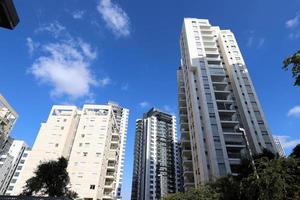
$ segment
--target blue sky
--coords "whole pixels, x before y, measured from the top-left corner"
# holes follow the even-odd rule
[[[176,70],[180,64],[179,49],[179,36],[183,19],[185,17],[208,18],[212,25],[217,25],[224,29],[230,29],[235,33],[270,127],[274,135],[280,135],[288,153],[295,144],[300,142],[300,88],[294,87],[290,72],[284,72],[281,68],[283,58],[298,50],[300,42],[300,0],[292,0],[288,2],[281,0],[254,0],[250,1],[230,0],[209,1],[195,0],[154,0],[150,1],[132,0],[91,0],[87,1],[73,0],[14,0],[21,22],[14,31],[0,29],[0,67],[1,71],[0,90],[20,116],[13,132],[13,137],[24,140],[30,145],[32,145],[40,127],[40,123],[46,120],[52,104],[74,104],[81,106],[86,102],[104,103],[109,100],[113,100],[130,109],[129,127],[126,152],[123,194],[125,200],[130,198],[133,154],[134,128],[135,120],[153,105],[169,112],[177,113]]]

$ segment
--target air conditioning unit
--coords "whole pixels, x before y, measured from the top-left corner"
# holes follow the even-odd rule
[[[0,27],[2,27],[10,29],[14,29],[19,22],[19,18],[13,2],[12,0],[0,0]]]

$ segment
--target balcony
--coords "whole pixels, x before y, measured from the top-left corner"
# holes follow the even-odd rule
[[[193,164],[192,159],[184,159],[182,160],[182,164],[185,168],[186,166],[188,170],[189,169],[188,171],[192,171],[191,170],[193,166]]]
[[[213,81],[213,86],[214,90],[219,91],[229,91],[230,89],[229,85],[225,82],[216,82],[218,83],[214,82]]]
[[[201,30],[201,33],[202,37],[208,36],[212,36],[213,34],[213,32],[212,31],[207,29],[208,30]]]
[[[207,49],[209,48],[204,48],[208,50],[205,50],[205,54],[208,55],[219,55],[219,51],[218,53],[217,49],[211,48]]]
[[[114,161],[108,161],[107,168],[108,169],[111,171],[114,171],[115,170],[116,162]]]
[[[187,113],[188,112],[181,112],[180,115],[180,119],[183,120],[187,121],[188,118]]]
[[[229,91],[214,91],[216,100],[231,100],[232,98],[231,92]]]
[[[188,123],[181,123],[180,121],[180,126],[183,130],[184,129],[188,130],[189,128],[189,127]]]
[[[114,179],[115,173],[111,171],[107,171],[106,175],[106,179]]]
[[[113,188],[113,183],[115,182],[111,181],[107,181],[106,179],[104,186],[104,188]]]
[[[241,157],[241,153],[232,153],[228,152],[227,155],[228,153],[228,158],[231,159],[240,159]]]
[[[229,158],[229,161],[230,165],[239,165],[241,163],[241,159],[239,158]]]
[[[239,123],[239,121],[229,121],[221,120],[222,129],[225,128],[231,128],[235,129],[236,127]]]
[[[119,139],[120,136],[118,132],[114,132],[113,130],[112,135],[114,137],[118,137]]]
[[[230,111],[234,110],[234,106],[233,103],[227,102],[217,102],[217,106],[218,110],[222,110],[223,112],[223,110]]]
[[[214,37],[213,35],[206,35],[202,36],[202,38],[203,42],[215,42]]]
[[[112,196],[108,195],[103,195],[103,196],[102,200],[112,200],[114,198]]]
[[[186,135],[189,135],[187,134],[185,135],[181,134],[180,142],[183,143],[190,143],[190,137]]]
[[[204,47],[213,47],[211,48],[217,47],[216,44],[216,42],[212,41],[210,42],[203,42]]]
[[[185,148],[182,143],[182,156],[191,156],[192,155],[191,153],[191,149],[189,146],[189,148],[185,146]]]
[[[218,48],[216,47],[205,47],[204,50],[205,48],[205,52],[218,52],[219,55]]]
[[[111,139],[111,141],[116,142],[120,141],[119,140],[119,137],[114,135],[113,135]]]
[[[202,24],[200,25],[199,25],[202,33],[203,30],[204,31],[210,31],[211,26],[208,24]]]
[[[116,145],[116,142],[112,142],[110,146],[110,150],[115,151],[117,151],[119,147],[118,143],[118,141]]]
[[[220,74],[221,75],[213,74],[211,77],[211,79],[213,83],[218,82],[226,83],[227,79],[226,78],[224,73],[224,75]]]
[[[193,176],[193,170],[191,169],[185,169],[187,170],[183,170],[183,175],[186,176],[187,176],[192,174]]]
[[[232,119],[235,115],[236,117],[236,110],[222,110],[218,109],[219,114],[220,118],[225,119]],[[223,120],[226,121],[228,120]]]
[[[186,105],[179,105],[179,111],[182,112],[186,112],[187,108]]]
[[[103,195],[102,199],[104,200],[108,200],[115,199],[113,197],[114,195],[112,191],[113,190],[110,190],[104,189]]]

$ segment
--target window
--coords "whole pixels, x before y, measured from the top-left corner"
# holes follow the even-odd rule
[[[64,126],[63,127],[62,125],[61,130],[64,130]]]
[[[83,152],[83,156],[86,157],[88,153],[87,152]]]
[[[14,187],[13,186],[9,186],[8,189],[9,191],[13,190]]]
[[[95,189],[95,185],[90,185],[90,189],[93,190]]]
[[[23,164],[25,163],[25,160],[21,160],[20,163]]]
[[[55,147],[58,147],[60,145],[57,143],[56,142]]]

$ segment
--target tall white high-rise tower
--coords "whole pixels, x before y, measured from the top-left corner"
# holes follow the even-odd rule
[[[192,187],[230,173],[234,174],[242,156],[250,150],[255,154],[259,153],[265,148],[275,152],[277,151],[250,77],[243,58],[234,35],[230,30],[222,30],[216,26],[211,26],[208,20],[204,19],[186,18],[183,24],[180,40],[181,54],[181,66],[177,72],[180,124],[184,181],[184,188]],[[245,143],[248,139],[249,146]]]

